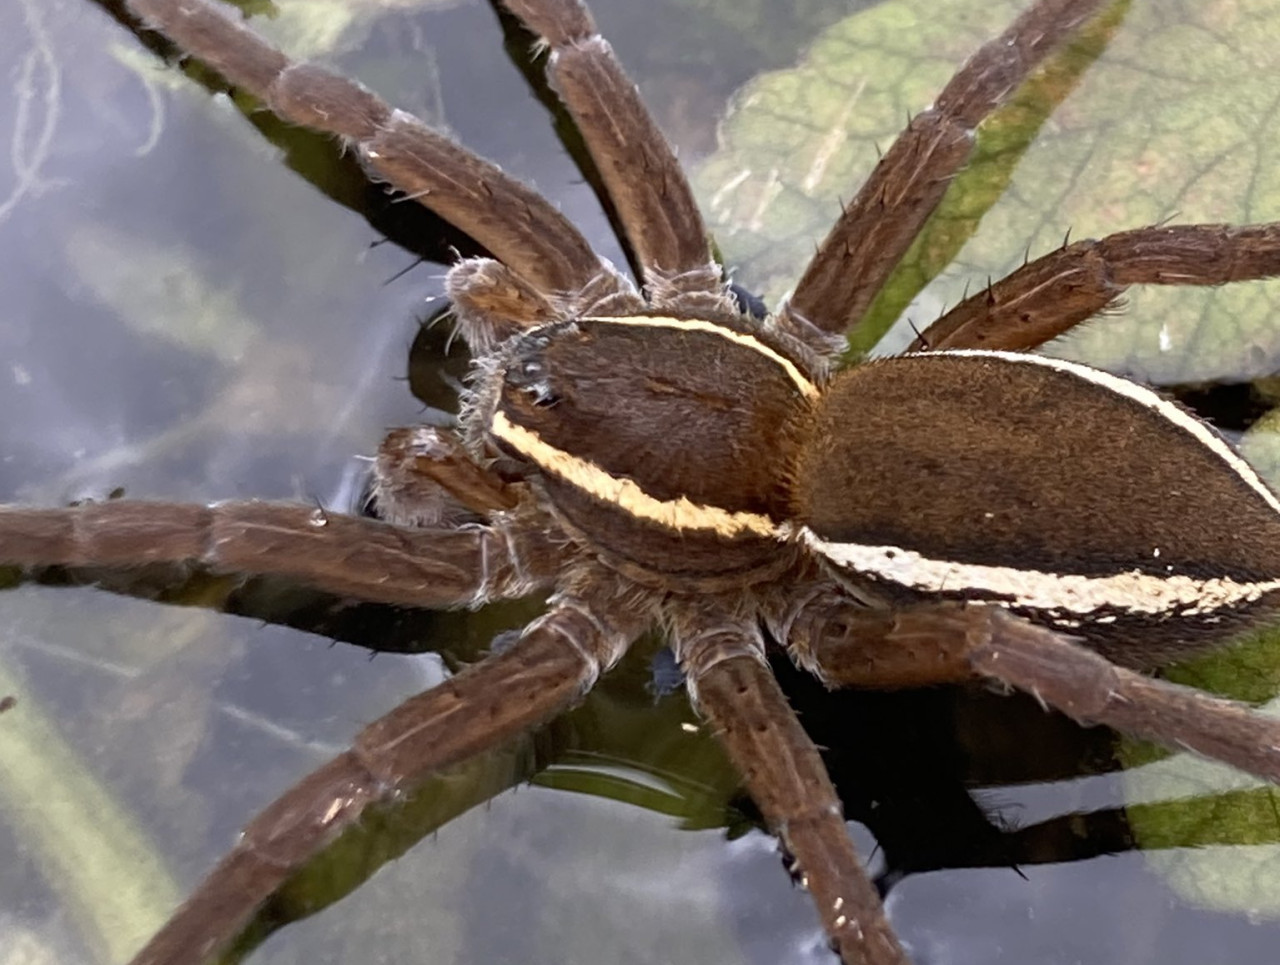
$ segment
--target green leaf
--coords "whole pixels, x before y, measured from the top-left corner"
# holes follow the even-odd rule
[[[1131,768],[1124,774],[1128,820],[1137,845],[1147,851],[1147,859],[1172,889],[1199,907],[1243,911],[1255,916],[1280,917],[1280,790],[1224,765],[1183,753],[1165,758],[1163,752],[1145,743],[1126,741],[1121,744],[1122,761]],[[1223,650],[1216,650],[1164,672],[1173,681],[1251,702],[1265,701],[1280,692],[1280,630],[1253,634]],[[1264,705],[1268,712],[1280,716],[1280,699]]]
[[[91,771],[33,699],[26,698],[6,713],[0,733],[0,795],[6,816],[21,833],[27,852],[57,884],[79,931],[89,937],[102,962],[124,961],[160,926],[182,895],[155,847],[132,814]],[[24,693],[22,682],[0,663],[0,694]],[[131,868],[131,875],[120,875],[120,868]]]
[[[905,315],[920,329],[966,293],[1057,246],[1068,231],[1077,239],[1160,222],[1256,222],[1280,218],[1280,131],[1271,123],[1280,36],[1280,5],[1273,0],[1245,0],[1225,6],[1185,2],[1141,3],[1131,9],[1098,60],[1034,135],[997,200],[990,197],[992,183],[960,177],[971,193],[947,200],[950,208],[982,223],[976,234],[911,304]],[[743,282],[776,298],[793,283],[838,210],[838,199],[851,196],[908,115],[927,106],[955,67],[982,41],[994,35],[1023,4],[945,5],[896,0],[840,22],[823,35],[796,69],[759,76],[740,92],[723,127],[721,149],[698,170],[696,181],[718,241]],[[1124,317],[1102,319],[1078,331],[1053,350],[1155,382],[1252,377],[1274,371],[1280,351],[1280,329],[1271,320],[1280,291],[1276,283],[1250,283],[1216,289],[1134,288]],[[912,260],[917,284],[938,270],[936,250],[924,258],[918,249]],[[983,145],[997,155],[1009,148],[996,139]]]

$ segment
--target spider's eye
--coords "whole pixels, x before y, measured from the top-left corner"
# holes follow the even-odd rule
[[[507,386],[521,393],[535,405],[541,407],[547,407],[555,404],[560,399],[552,389],[548,366],[540,357],[534,356],[515,360],[506,370],[504,380]]]

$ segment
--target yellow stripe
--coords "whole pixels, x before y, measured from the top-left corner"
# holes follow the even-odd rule
[[[674,500],[660,500],[647,493],[631,479],[615,477],[594,464],[547,444],[534,432],[510,422],[501,411],[494,414],[490,427],[491,434],[509,445],[545,472],[551,473],[594,497],[613,503],[635,516],[677,531],[706,530],[724,537],[734,537],[746,534],[772,538],[779,538],[779,526],[766,516],[750,513],[729,511],[718,507],[696,504],[684,497]]]
[[[621,316],[617,317],[584,317],[580,321],[692,330],[714,334],[758,353],[780,366],[805,398],[816,399],[819,395],[819,390],[800,370],[794,363],[753,336],[738,332],[716,323],[700,319],[682,319],[660,316]]]

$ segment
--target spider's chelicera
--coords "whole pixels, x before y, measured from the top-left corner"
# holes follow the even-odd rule
[[[1080,365],[1021,354],[1105,309],[1132,283],[1208,284],[1280,274],[1280,225],[1147,227],[1070,245],[1026,265],[929,326],[905,355],[840,369],[836,352],[965,161],[978,123],[1104,5],[1100,0],[1040,0],[976,54],[902,134],[843,213],[787,301],[765,319],[743,312],[724,278],[679,165],[578,0],[503,0],[550,47],[550,75],[587,144],[640,272],[639,287],[600,258],[548,201],[352,82],[287,58],[202,0],[129,0],[133,13],[287,120],[342,137],[373,174],[447,218],[493,253],[453,267],[447,290],[477,366],[457,434],[427,427],[393,431],[377,457],[374,497],[382,523],[257,502],[194,506],[119,502],[60,511],[6,509],[0,517],[0,560],[19,564],[116,565],[176,559],[236,573],[289,575],[345,597],[421,607],[460,606],[547,592],[551,605],[514,644],[366,727],[353,746],[272,804],[134,962],[188,965],[225,950],[279,884],[374,803],[570,707],[647,627],[666,628],[696,707],[708,718],[813,898],[832,946],[845,962],[898,963],[908,960],[854,851],[825,768],[767,668],[764,644],[772,638],[830,685],[888,688],[980,679],[1028,691],[1073,717],[1207,754],[1280,782],[1280,726],[1236,705],[1139,674],[1255,622],[1280,600],[1280,503],[1252,469],[1208,427],[1150,390]]]

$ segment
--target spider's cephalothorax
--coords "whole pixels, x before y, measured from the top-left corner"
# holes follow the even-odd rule
[[[132,13],[285,120],[338,136],[371,174],[455,224],[493,256],[454,265],[446,285],[478,370],[457,432],[422,427],[391,432],[378,455],[374,496],[384,522],[256,501],[199,506],[121,501],[56,510],[0,508],[0,564],[119,569],[155,562],[300,581],[340,597],[407,607],[469,606],[541,592],[551,602],[517,641],[360,730],[349,749],[305,778],[252,821],[232,850],[134,959],[135,965],[195,965],[278,923],[254,917],[301,867],[363,818],[430,775],[527,731],[571,707],[649,626],[668,630],[694,705],[709,721],[812,898],[831,945],[846,964],[901,965],[908,959],[855,852],[826,769],[767,667],[765,641],[772,638],[828,683],[884,688],[974,680],[1023,689],[1073,717],[1211,756],[1280,783],[1280,724],[1233,703],[1137,674],[1271,611],[1280,593],[1280,504],[1252,470],[1210,429],[1154,392],[1083,366],[1021,355],[1105,309],[1131,284],[1210,284],[1280,275],[1280,225],[1162,225],[1071,244],[1027,264],[940,317],[903,355],[837,371],[841,346],[970,155],[977,126],[1106,5],[1102,0],[1037,0],[1001,35],[980,48],[890,148],[841,215],[788,299],[767,319],[739,311],[676,159],[579,0],[502,0],[550,50],[549,73],[584,139],[639,276],[635,285],[603,261],[553,205],[497,168],[346,79],[289,59],[206,0],[127,0]],[[24,709],[5,698],[4,728]]]
[[[485,439],[533,467],[559,518],[597,554],[625,574],[685,592],[748,585],[778,576],[792,555],[780,537],[790,512],[788,476],[796,461],[803,427],[820,393],[797,345],[789,355],[782,339],[755,332],[741,319],[647,316],[578,318],[534,329],[505,344],[478,411]]]

